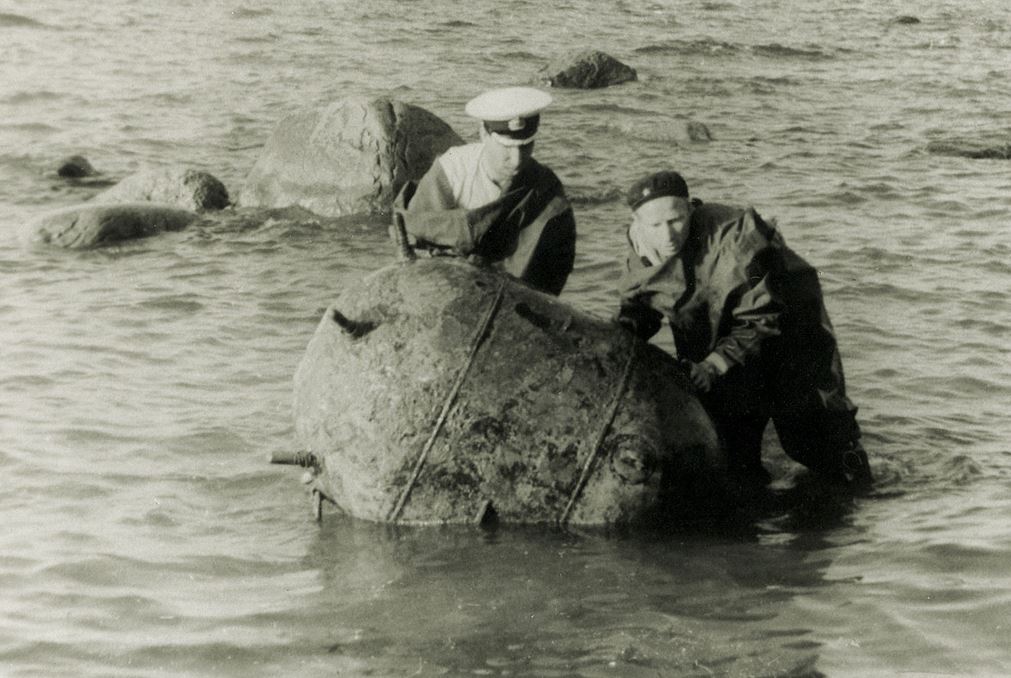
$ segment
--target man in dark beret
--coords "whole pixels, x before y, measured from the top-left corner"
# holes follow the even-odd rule
[[[634,182],[626,197],[633,214],[628,233],[627,272],[619,283],[621,301],[618,322],[648,340],[659,330],[664,316],[669,320],[678,357],[689,366],[691,379],[728,452],[732,472],[767,483],[769,475],[760,462],[763,432],[771,418],[786,454],[816,472],[848,483],[867,484],[872,478],[852,402],[847,398],[841,361],[815,269],[787,247],[780,233],[753,210],[691,200],[685,179],[674,171],[661,171]]]
[[[558,296],[573,268],[576,235],[574,215],[557,175],[533,158],[534,139],[539,127],[541,111],[552,101],[547,93],[531,87],[511,87],[487,91],[471,100],[465,108],[467,114],[481,121],[479,142],[451,148],[438,158],[417,185],[409,182],[395,200],[394,209],[403,216],[405,228],[417,247],[436,252],[445,251],[479,258],[531,284],[535,288]]]

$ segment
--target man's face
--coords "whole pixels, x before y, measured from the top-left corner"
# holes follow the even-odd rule
[[[671,196],[663,196],[649,201],[638,207],[633,213],[633,221],[641,237],[648,246],[665,258],[673,256],[680,251],[687,237],[691,207],[689,199]]]
[[[481,133],[481,138],[484,145],[483,161],[485,169],[494,183],[506,189],[532,156],[534,142],[519,146],[504,145],[482,128]]]

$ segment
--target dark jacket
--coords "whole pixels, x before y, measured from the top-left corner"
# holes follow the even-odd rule
[[[718,204],[699,204],[692,213],[687,240],[680,254],[656,267],[637,256],[630,246],[626,272],[619,284],[621,299],[620,317],[645,339],[658,332],[663,316],[668,318],[679,357],[697,363],[714,353],[729,369],[718,381],[711,399],[732,412],[796,413],[818,409],[856,411],[845,394],[844,376],[834,334],[824,303],[816,270],[786,245],[780,234],[752,209],[740,209]]]

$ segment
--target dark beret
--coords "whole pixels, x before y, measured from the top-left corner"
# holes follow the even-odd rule
[[[634,210],[649,201],[664,196],[669,196],[685,198],[689,196],[687,184],[682,176],[676,172],[670,171],[660,171],[641,178],[632,184],[627,194],[627,204]]]

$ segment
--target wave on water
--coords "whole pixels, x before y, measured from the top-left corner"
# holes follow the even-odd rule
[[[475,28],[479,25],[472,22],[461,20],[451,20],[440,24],[440,28]]]
[[[800,82],[795,78],[784,76],[759,76],[750,77],[747,81],[753,84],[772,87],[800,85]]]
[[[624,193],[620,188],[614,187],[602,189],[598,191],[580,192],[568,195],[570,202],[576,205],[585,206],[590,206],[604,204],[616,201],[621,201],[624,197]]]
[[[187,104],[192,102],[193,98],[190,94],[182,92],[174,91],[168,92],[165,91],[161,92],[155,92],[147,94],[140,98],[141,101],[151,101],[156,105],[160,104],[181,105]]]
[[[1,99],[0,104],[9,104],[13,105],[28,104],[33,104],[45,101],[51,101],[61,99],[67,97],[67,94],[45,90],[39,90],[37,91],[21,91],[15,92]]]
[[[825,60],[834,58],[834,56],[823,49],[819,47],[810,47],[806,48],[792,47],[775,43],[771,43],[766,45],[757,45],[750,48],[755,54],[764,56],[792,58],[796,58],[808,60]]]
[[[972,457],[960,454],[950,456],[943,461],[939,474],[950,486],[960,486],[969,484],[980,478],[983,474],[983,469]],[[934,431],[942,440],[946,434],[945,430],[935,429]]]
[[[150,297],[140,301],[136,305],[139,310],[154,310],[174,312],[197,313],[204,309],[205,304],[193,298],[192,295],[184,294],[169,293]]]
[[[957,49],[961,46],[961,42],[958,37],[952,36],[946,36],[938,39],[932,39],[928,41],[919,43],[913,46],[912,49],[921,50],[932,50],[937,49],[950,50]]]
[[[234,39],[237,43],[253,43],[276,42],[281,37],[273,33],[267,33],[259,36],[241,36]],[[236,62],[240,63],[244,61],[258,61],[262,59],[262,54],[258,54],[237,55],[233,55],[229,58]]]
[[[798,198],[794,204],[806,207],[828,207],[834,205],[840,205],[851,206],[866,203],[870,201],[880,202],[884,200],[900,201],[906,198],[908,194],[897,185],[884,181],[870,182],[865,183],[855,182],[842,182],[836,190],[829,190],[803,198]],[[798,154],[789,154],[783,158],[789,158]]]
[[[672,41],[668,43],[648,45],[634,49],[634,53],[643,54],[670,55],[695,55],[700,54],[704,55],[723,54],[732,55],[738,53],[743,47],[732,43],[708,39],[685,41]]]
[[[544,61],[542,57],[527,51],[509,51],[507,52],[497,53],[495,57],[510,60],[527,61],[535,61],[539,62]]]
[[[608,122],[605,126],[609,132],[616,133],[633,140],[654,143],[670,144],[676,146],[713,141],[713,137],[708,127],[703,123],[693,120],[673,119],[652,122],[632,123],[626,122],[614,123]]]
[[[268,15],[273,14],[273,10],[269,8],[260,8],[256,9],[241,7],[231,11],[232,18],[241,19],[255,18]]]
[[[53,126],[44,123],[34,122],[28,123],[0,124],[0,129],[13,130],[21,132],[39,132],[54,133],[59,131],[59,129]]]
[[[247,247],[260,251],[269,251],[316,246],[320,237],[324,236],[333,243],[339,243],[342,251],[357,249],[368,251],[385,248],[389,242],[387,231],[388,219],[380,215],[351,215],[339,217],[323,217],[299,206],[277,208],[241,207],[206,213],[178,237],[185,241],[227,242],[229,247]]]
[[[48,25],[18,14],[4,13],[0,12],[0,28],[11,27],[47,28],[51,28]]]
[[[569,106],[570,110],[580,112],[585,112],[593,114],[594,119],[605,119],[609,117],[628,116],[651,117],[658,115],[659,113],[647,109],[642,106],[623,105],[609,101],[588,100],[585,102],[574,102]]]
[[[799,59],[816,61],[832,59],[836,55],[819,46],[795,47],[776,43],[748,45],[705,38],[696,40],[680,40],[659,44],[652,44],[637,48],[633,51],[638,54],[671,55],[735,56],[743,52],[765,57]]]

